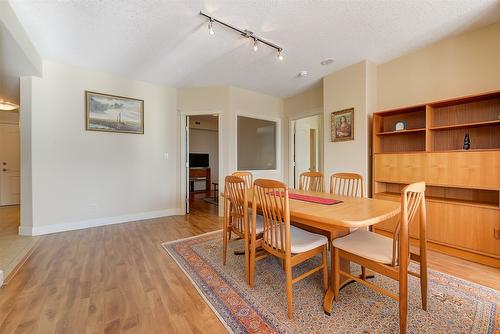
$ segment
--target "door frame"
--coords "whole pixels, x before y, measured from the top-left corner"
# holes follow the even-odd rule
[[[189,193],[187,187],[187,174],[188,162],[187,160],[189,149],[186,145],[185,135],[187,126],[186,121],[187,116],[216,115],[218,116],[218,171],[219,189],[221,189],[220,184],[223,179],[223,149],[222,145],[223,123],[222,121],[223,111],[183,111],[179,110],[180,120],[180,139],[181,137],[180,146],[180,185],[180,191],[181,213],[186,214],[187,205],[186,201],[188,200]],[[218,212],[219,216],[223,215],[222,201],[220,199],[220,190],[219,192],[219,199]]]
[[[324,122],[324,114],[322,108],[316,108],[311,110],[291,116],[288,120],[288,134],[289,136],[288,141],[289,145],[288,160],[288,186],[293,188],[295,184],[294,180],[295,176],[295,161],[294,157],[295,151],[295,122],[300,119],[307,118],[313,116],[319,116],[320,123],[318,137],[318,144],[317,151],[319,156],[318,161],[318,170],[322,172],[324,171],[324,137],[325,139],[324,131],[325,127]]]

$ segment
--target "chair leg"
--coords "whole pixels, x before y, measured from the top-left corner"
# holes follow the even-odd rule
[[[245,255],[244,253],[245,259],[245,275],[246,281],[249,285],[249,256],[250,258],[249,249],[249,244],[248,237],[245,241]]]
[[[292,282],[292,271],[291,262],[289,258],[285,260],[286,271],[285,269],[286,277],[286,288],[287,300],[288,318],[291,319],[293,318],[293,305],[292,301],[293,297]]]
[[[427,265],[426,261],[426,257],[425,255],[421,257],[420,262],[420,279],[421,293],[422,305],[422,309],[426,311],[427,309],[427,298],[428,284]]]
[[[363,266],[361,266],[361,278],[364,280],[366,280],[366,268]]]
[[[332,270],[332,272],[334,276],[334,284],[333,288],[334,292],[334,301],[338,301],[339,297],[340,277],[340,259],[339,252],[338,248],[336,248],[332,246],[332,251],[331,256],[335,257],[334,258],[334,267]]]
[[[407,275],[405,279],[400,280],[399,285],[399,318],[400,330],[400,334],[402,334],[406,333],[407,325],[407,306],[408,302],[407,289],[408,280]]]
[[[223,233],[223,260],[222,258],[223,265],[226,265],[227,251],[228,242],[227,237],[227,227],[225,223],[224,222]]]
[[[327,257],[327,249],[326,245],[324,245],[322,251],[322,257],[323,275],[323,283],[324,291],[327,291],[328,289],[328,276]]]
[[[255,267],[256,248],[254,244],[252,242],[250,245],[250,249],[249,268],[249,284],[252,289],[254,287]]]

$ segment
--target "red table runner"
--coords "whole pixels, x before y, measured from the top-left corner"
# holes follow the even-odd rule
[[[326,205],[330,205],[342,203],[342,201],[334,199],[328,198],[322,198],[322,197],[306,195],[293,193],[289,193],[289,198],[292,199],[304,201],[309,202]]]

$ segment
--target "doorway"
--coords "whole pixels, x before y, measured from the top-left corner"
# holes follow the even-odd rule
[[[20,140],[19,111],[6,111],[0,110],[0,286],[12,278],[18,265],[34,245],[36,238],[19,235],[20,217]]]
[[[20,137],[18,113],[9,113],[1,111],[0,114],[0,207],[18,205],[20,204]],[[6,121],[7,118],[10,122]]]
[[[216,114],[212,115],[192,115],[186,116],[186,176],[187,174],[186,191],[187,196],[186,203],[186,213],[209,212],[217,215],[219,210],[219,153],[219,116]]]
[[[308,171],[322,171],[322,163],[323,159],[322,154],[322,119],[321,115],[314,115],[291,121],[291,171],[293,175],[291,175],[291,185],[295,188],[299,188],[299,177],[301,173]]]

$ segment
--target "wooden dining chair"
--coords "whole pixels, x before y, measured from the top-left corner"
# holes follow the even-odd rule
[[[245,181],[248,188],[251,189],[253,185],[253,175],[251,172],[245,171],[237,171],[232,174],[234,176],[236,176],[241,178]]]
[[[330,176],[330,193],[344,196],[357,197],[365,197],[364,188],[364,183],[363,176],[355,173],[335,173]]]
[[[349,235],[333,240],[333,253],[335,258],[334,275],[334,299],[338,301],[340,275],[350,278],[392,298],[399,302],[399,315],[400,333],[405,333],[407,325],[408,291],[408,274],[420,278],[422,309],[427,310],[427,256],[426,233],[425,182],[409,184],[402,190],[401,203],[401,217],[392,238],[386,237],[370,231],[359,229]],[[340,270],[340,258],[355,262],[365,267],[395,280],[399,281],[399,295],[394,294],[363,279]],[[413,220],[418,210],[420,215],[419,224],[419,254],[410,252],[409,243],[409,225]],[[408,269],[410,259],[420,263],[419,273],[413,272]]]
[[[323,287],[326,292],[328,285],[328,279],[326,246],[329,240],[324,236],[309,232],[290,225],[290,217],[288,187],[283,183],[275,180],[259,179],[254,182],[252,206],[252,229],[256,228],[256,212],[258,207],[262,211],[264,226],[263,239],[257,240],[254,232],[251,237],[250,258],[250,286],[254,287],[255,268],[256,254],[256,250],[259,246],[267,253],[282,260],[285,273],[288,316],[291,320],[293,316],[292,301],[293,297],[292,284],[297,282],[318,271],[323,270]],[[322,254],[322,261],[320,265],[294,278],[292,276],[292,267],[312,258],[318,254]]]
[[[225,206],[223,230],[223,265],[226,265],[228,242],[244,239],[245,273],[247,284],[249,281],[249,254],[250,234],[255,233],[259,236],[263,231],[263,224],[262,219],[257,219],[254,230],[250,231],[248,204],[247,193],[248,188],[245,180],[240,177],[234,176],[226,176],[224,190]],[[232,239],[233,232],[237,237]]]
[[[304,172],[300,174],[299,179],[299,189],[302,190],[320,192],[324,192],[325,188],[324,177],[323,173],[319,172]]]

